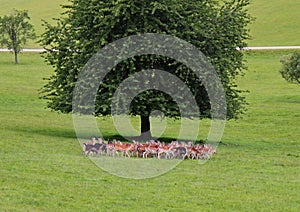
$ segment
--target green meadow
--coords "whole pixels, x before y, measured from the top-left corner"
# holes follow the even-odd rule
[[[44,20],[50,23],[54,24],[55,22],[52,18],[58,18],[63,11],[63,10],[60,5],[68,4],[68,0],[46,0],[42,1],[38,0],[0,0],[0,16],[7,15],[13,10],[13,8],[17,9],[28,10],[29,15],[31,19],[30,22],[34,27],[37,35],[39,36],[43,33],[44,29],[42,20]],[[41,46],[37,43],[38,38],[36,41],[29,41],[26,45],[27,48],[37,48]]]
[[[238,80],[241,88],[249,90],[247,97],[249,103],[247,114],[240,120],[227,122],[225,132],[217,153],[212,160],[202,165],[196,161],[186,160],[162,176],[142,180],[124,179],[110,174],[97,167],[87,158],[81,155],[81,148],[75,134],[71,116],[49,111],[45,108],[45,101],[38,98],[38,90],[44,83],[43,78],[50,76],[52,71],[43,61],[38,53],[23,53],[20,58],[20,64],[14,66],[11,53],[1,53],[0,58],[0,161],[0,211],[50,211],[54,210],[81,211],[153,211],[298,211],[300,204],[299,190],[300,186],[299,170],[300,166],[299,116],[300,106],[299,86],[285,82],[278,73],[280,57],[290,51],[253,51],[245,53],[250,71]],[[98,124],[105,138],[117,134],[110,118],[98,118]],[[179,125],[178,121],[168,120],[168,127],[163,137],[176,138]],[[200,128],[200,138],[205,138],[210,123],[204,120]],[[133,123],[138,127],[138,119],[132,119]]]
[[[212,211],[299,211],[300,205],[300,122],[300,85],[287,83],[279,74],[280,58],[293,50],[275,50],[273,51],[245,51],[245,57],[249,70],[242,76],[237,79],[239,87],[249,91],[246,95],[248,103],[246,113],[241,119],[227,121],[224,134],[218,147],[218,151],[209,162],[201,165],[195,160],[186,160],[165,174],[154,178],[139,180],[119,178],[99,168],[85,156],[81,155],[81,147],[76,137],[71,115],[53,112],[45,108],[46,102],[40,98],[39,90],[46,82],[42,79],[49,77],[53,72],[52,68],[45,64],[39,53],[20,53],[20,65],[14,65],[12,53],[0,53],[0,211]],[[250,27],[253,40],[249,41],[249,46],[300,45],[299,2],[294,0],[281,1],[253,0],[248,9],[257,20]],[[12,8],[27,9],[38,34],[43,32],[41,18],[50,21],[54,17],[58,17],[62,10],[59,5],[68,2],[64,0],[40,1],[0,0],[0,16],[7,14]],[[118,134],[110,117],[96,118],[104,138],[113,138]],[[176,138],[181,124],[178,120],[167,119],[167,129],[162,136],[167,139]],[[207,120],[201,120],[198,139],[205,139],[211,123]],[[139,119],[134,117],[130,120],[137,130],[139,127]],[[27,48],[40,47],[35,42],[29,42]],[[154,124],[153,129],[158,135],[160,131]],[[148,172],[147,166],[140,172]]]
[[[288,0],[284,1],[280,0],[272,0],[272,2],[265,0],[252,0],[248,8],[250,14],[257,19],[250,26],[250,32],[252,39],[248,42],[250,46],[269,46],[300,45],[300,41],[299,37],[300,31],[300,15],[299,11],[300,5],[300,1],[292,0]],[[14,8],[19,9],[27,9],[31,18],[31,22],[34,26],[38,35],[41,35],[44,29],[42,26],[42,19],[52,23],[56,23],[51,18],[58,18],[63,11],[60,5],[68,4],[68,0],[46,0],[42,1],[38,0],[26,0],[28,1],[20,0],[0,0],[0,16],[7,14]],[[25,47],[31,48],[40,47],[37,43],[30,41]]]
[[[250,26],[250,33],[252,36],[252,40],[249,41],[249,46],[287,46],[300,45],[300,41],[299,37],[300,31],[300,15],[299,11],[300,5],[300,1],[294,0],[288,0],[284,1],[280,0],[274,0],[270,1],[266,0],[252,0],[249,6],[249,11],[252,16],[256,18],[255,22]]]

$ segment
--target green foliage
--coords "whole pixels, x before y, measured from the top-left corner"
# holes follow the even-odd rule
[[[221,4],[213,0],[191,0],[187,1],[179,0],[154,0],[136,1],[131,0],[113,1],[103,1],[89,0],[85,1],[73,0],[69,6],[65,6],[66,11],[63,17],[57,19],[57,24],[53,26],[45,22],[46,32],[42,35],[41,44],[47,51],[45,58],[48,63],[54,67],[55,73],[43,88],[44,98],[48,99],[48,108],[65,113],[72,112],[72,96],[75,83],[79,73],[85,64],[99,49],[112,42],[127,36],[143,33],[158,33],[172,35],[187,41],[194,45],[206,55],[215,68],[221,80],[226,93],[227,107],[227,119],[236,118],[245,111],[245,99],[235,83],[235,79],[245,68],[242,53],[235,48],[242,48],[246,46],[245,39],[249,38],[247,27],[252,20],[247,11],[248,0],[229,0]],[[202,117],[210,117],[210,103],[206,92],[199,79],[188,69],[183,65],[169,58],[155,55],[145,55],[134,57],[120,63],[108,74],[99,89],[96,105],[96,115],[110,115],[110,103],[114,92],[120,83],[129,76],[139,71],[147,69],[162,69],[175,75],[185,82],[194,95],[200,108]],[[131,114],[147,116],[154,110],[161,110],[169,117],[180,117],[178,109],[170,97],[162,93],[149,90],[137,96],[131,109]]]
[[[283,78],[292,83],[296,83],[300,84],[300,52],[294,52],[283,57],[280,61],[282,63],[282,67],[280,70],[280,72]]]
[[[11,14],[12,15],[6,15],[2,17],[0,17],[0,44],[3,46],[7,46],[7,48],[13,51],[15,55],[15,62],[17,65],[18,61],[17,55],[21,50],[23,45],[26,43],[27,39],[35,39],[35,35],[33,26],[29,23],[30,18],[27,11],[25,10],[15,10],[15,8]]]

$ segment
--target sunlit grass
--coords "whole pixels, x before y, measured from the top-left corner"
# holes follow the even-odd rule
[[[298,21],[300,18],[299,7],[300,9],[300,1],[290,0],[283,1],[279,0],[272,0],[272,2],[265,0],[252,0],[250,4],[249,9],[250,14],[256,18],[256,20],[250,27],[251,33],[253,40],[249,40],[249,46],[269,46],[300,45],[300,40],[298,35],[300,34],[300,22]]]
[[[252,0],[249,7],[248,7],[250,14],[256,18],[255,22],[249,26],[252,38],[249,42],[249,46],[271,46],[296,45],[300,45],[300,41],[299,37],[300,31],[300,15],[299,11],[300,7],[300,2],[295,0],[286,0],[288,1],[273,0],[271,4],[269,0]],[[42,27],[42,19],[54,24],[56,22],[51,19],[54,18],[58,18],[63,11],[60,5],[68,4],[68,0],[43,0],[45,1],[33,0],[28,1],[20,0],[0,0],[0,16],[8,14],[13,8],[20,9],[27,9],[31,18],[31,22],[34,26],[38,35],[41,35],[44,31],[44,27]],[[26,47],[39,47],[39,44],[29,41]]]
[[[42,20],[44,20],[48,22],[53,24],[56,22],[51,19],[60,17],[63,10],[60,6],[68,3],[68,0],[42,0],[44,1],[36,0],[0,0],[0,16],[6,15],[10,14],[10,13],[14,8],[20,10],[28,10],[28,13],[30,17],[30,23],[33,24],[37,35],[39,36],[44,32],[44,28],[42,25]],[[40,45],[36,42],[40,39],[36,39],[38,40],[33,41],[29,40],[25,47],[33,48],[40,47]]]
[[[184,161],[170,171],[159,177],[141,180],[119,178],[101,169],[81,154],[81,148],[76,138],[71,115],[59,114],[44,108],[46,102],[38,98],[38,91],[45,82],[42,78],[50,76],[51,68],[45,65],[39,55],[25,53],[20,56],[20,65],[14,65],[11,54],[0,53],[0,209],[6,211],[50,211],[54,210],[125,211],[241,211],[298,211],[300,203],[299,192],[300,187],[299,174],[300,161],[299,122],[300,101],[299,96],[299,86],[287,83],[279,74],[279,58],[288,51],[247,52],[249,69],[244,78],[239,79],[239,86],[250,91],[247,97],[249,104],[247,114],[240,120],[227,122],[223,138],[213,159],[201,166],[197,161]],[[118,134],[110,117],[99,117],[97,123],[104,137],[111,138]],[[176,139],[181,122],[168,119],[166,130],[162,136],[167,139]],[[199,139],[205,139],[210,126],[209,120],[200,120]],[[139,130],[139,118],[132,117],[131,121],[137,130]],[[145,166],[140,172],[148,173],[150,168]],[[153,127],[157,126],[158,120],[152,120]]]

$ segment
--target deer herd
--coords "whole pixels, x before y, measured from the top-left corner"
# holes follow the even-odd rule
[[[194,145],[193,142],[177,141],[173,141],[168,144],[159,141],[151,140],[145,143],[140,143],[137,141],[133,140],[132,143],[123,143],[114,139],[113,141],[105,141],[101,138],[92,137],[92,141],[84,142],[83,145],[83,149],[82,154],[89,156],[97,156],[126,157],[131,158],[129,157],[151,158],[149,157],[155,158],[162,159],[160,158],[169,159],[204,159],[206,160],[211,159],[212,154],[216,153],[216,150],[212,148],[211,144],[198,144]]]

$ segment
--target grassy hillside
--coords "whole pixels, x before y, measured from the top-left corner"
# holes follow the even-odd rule
[[[157,178],[142,180],[121,179],[101,170],[81,154],[81,149],[76,139],[71,116],[55,113],[44,109],[45,102],[38,98],[38,90],[44,83],[42,78],[51,75],[51,68],[45,65],[38,54],[23,53],[20,58],[20,65],[14,65],[11,53],[0,53],[0,204],[0,211],[121,211],[196,211],[298,211],[300,204],[299,192],[300,188],[299,171],[300,164],[299,117],[300,105],[299,86],[285,82],[278,73],[279,58],[288,51],[269,51],[267,52],[248,52],[247,57],[250,70],[246,77],[239,80],[242,87],[251,91],[248,95],[249,111],[243,120],[227,122],[224,137],[217,153],[210,162],[200,166],[196,161],[185,161],[171,171]],[[111,119],[97,119],[106,137],[115,134]],[[164,136],[172,137],[177,135],[176,127],[168,130]],[[201,127],[206,131],[207,126],[205,122]],[[179,125],[177,121],[172,126]]]
[[[299,36],[300,32],[300,12],[299,14],[300,6],[300,1],[292,0],[288,0],[284,1],[280,0],[272,0],[272,2],[265,0],[252,0],[249,10],[252,15],[256,18],[256,22],[250,26],[252,38],[254,39],[249,41],[249,46],[261,46],[284,45],[300,45],[300,40]],[[46,0],[42,1],[38,0],[13,0],[15,1],[7,0],[0,0],[0,15],[8,14],[12,8],[23,9],[27,9],[37,32],[39,35],[43,32],[43,28],[41,26],[41,18],[51,22],[51,19],[59,16],[62,11],[59,5],[68,3],[68,0]],[[39,45],[32,42],[28,43],[28,47],[36,47]]]
[[[255,23],[250,27],[253,40],[249,41],[249,46],[273,46],[296,45],[300,45],[300,36],[299,38],[300,30],[300,1],[294,0],[288,0],[284,1],[280,0],[252,0],[252,3],[249,9],[250,12],[256,19]]]
[[[59,17],[61,12],[63,11],[60,6],[61,4],[65,4],[69,1],[65,0],[42,0],[44,1],[38,0],[0,0],[0,16],[6,15],[10,13],[14,7],[16,9],[21,9],[28,10],[30,18],[31,18],[31,23],[34,25],[37,35],[41,35],[44,29],[41,25],[42,25],[42,19],[47,21],[51,23],[55,23],[51,19],[54,18]],[[39,45],[31,41],[29,41],[27,46],[32,48],[37,47],[39,47]]]

